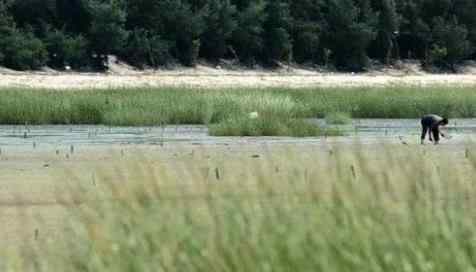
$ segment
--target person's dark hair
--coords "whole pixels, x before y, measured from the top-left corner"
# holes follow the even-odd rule
[[[446,125],[450,122],[448,120],[446,117],[442,119],[444,120],[441,121],[441,124]]]

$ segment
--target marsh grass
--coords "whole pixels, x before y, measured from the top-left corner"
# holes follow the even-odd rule
[[[348,113],[336,112],[331,112],[333,113],[329,113],[325,116],[325,120],[327,124],[334,125],[343,125],[350,124],[352,121],[352,119]]]
[[[372,150],[335,146],[326,151],[309,149],[305,152],[286,150],[277,153],[267,152],[260,159],[228,157],[226,161],[217,159],[181,161],[167,166],[157,166],[157,161],[143,157],[137,160],[118,162],[118,172],[99,174],[98,180],[103,192],[99,197],[110,201],[94,201],[73,209],[71,223],[73,232],[65,240],[53,242],[35,258],[37,271],[190,271],[398,271],[469,271],[475,268],[476,236],[476,218],[472,212],[476,204],[476,189],[472,181],[476,171],[476,159],[468,155],[452,153],[429,148],[379,147]]]
[[[0,124],[86,124],[131,125],[186,124],[201,124],[218,123],[232,117],[254,112],[289,118],[309,118],[316,117],[323,118],[327,115],[338,112],[349,115],[353,118],[417,118],[426,113],[431,112],[453,117],[476,117],[476,95],[475,88],[469,87],[454,88],[439,86],[417,88],[415,87],[397,86],[384,88],[363,88],[295,89],[291,90],[279,88],[259,89],[204,90],[163,88],[155,89],[112,89],[108,90],[56,91],[25,89],[0,90]]]
[[[316,125],[301,119],[293,119],[284,117],[262,116],[254,119],[247,116],[241,117],[233,117],[209,126],[209,134],[213,136],[279,136],[302,137],[329,136],[338,136],[343,134],[337,128],[321,128]]]
[[[420,88],[401,86],[383,88],[285,89],[280,88],[260,89],[240,89],[218,90],[161,88],[157,89],[122,89],[67,91],[56,91],[29,89],[0,90],[0,124],[99,124],[115,126],[147,126],[171,124],[200,124],[209,125],[214,135],[255,135],[287,135],[320,135],[326,129],[318,128],[313,129],[303,122],[295,120],[307,118],[326,118],[330,121],[341,123],[348,122],[347,116],[354,118],[417,118],[427,113],[435,113],[453,118],[458,117],[464,118],[476,117],[476,95],[475,88],[469,87],[453,88],[438,86]],[[269,124],[259,121],[248,121],[240,116],[245,116],[251,112],[257,112],[268,117]]]

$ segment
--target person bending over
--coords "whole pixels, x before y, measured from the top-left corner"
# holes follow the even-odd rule
[[[448,123],[448,119],[434,114],[430,114],[423,116],[421,120],[422,129],[421,140],[421,144],[424,144],[425,137],[428,132],[429,138],[429,140],[434,142],[434,144],[439,144],[440,134],[442,137],[446,137],[446,135],[440,131],[440,126],[446,126]]]

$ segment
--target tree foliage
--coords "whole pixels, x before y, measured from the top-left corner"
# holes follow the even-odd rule
[[[339,69],[357,71],[365,69],[369,64],[369,57],[387,64],[401,58],[419,58],[424,65],[435,65],[454,70],[458,63],[476,58],[476,0],[250,0],[0,0],[0,65],[16,69],[37,69],[45,65],[61,69],[67,65],[77,69],[102,66],[108,55],[115,55],[137,67],[155,67],[177,62],[192,66],[201,58],[215,62],[223,58],[233,58],[247,65],[257,64],[274,65],[279,62],[293,62],[322,65],[330,64]]]
[[[375,38],[375,28],[372,22],[374,18],[365,2],[359,7],[356,2],[349,0],[328,0],[329,9],[327,16],[327,22],[328,26],[327,30],[328,40],[327,39],[328,46],[334,53],[334,58],[336,66],[343,69],[359,70],[367,66],[368,62],[367,51],[371,41]]]
[[[205,57],[214,60],[224,57],[227,52],[229,42],[231,37],[237,26],[236,11],[236,5],[231,4],[230,0],[210,0],[208,4],[206,15],[204,16],[205,28],[204,32],[201,37],[202,43],[201,53]]]

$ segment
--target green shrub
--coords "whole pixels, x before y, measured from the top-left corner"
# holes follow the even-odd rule
[[[143,68],[146,66],[157,67],[168,63],[171,59],[169,51],[171,46],[170,42],[162,39],[159,35],[155,35],[143,29],[137,29],[132,32],[129,38],[125,48],[122,53],[125,60],[135,66]]]
[[[49,65],[53,67],[63,69],[67,65],[75,69],[79,69],[80,68],[88,65],[90,58],[88,55],[88,45],[86,39],[80,35],[76,37],[72,37],[59,30],[49,31],[45,40],[46,47],[48,51],[49,55]]]
[[[38,69],[45,65],[48,59],[48,56],[46,48],[42,41],[34,36],[33,32],[24,32],[14,29],[8,34],[0,39],[0,52],[2,52],[2,57],[3,65],[10,68],[22,70]]]

